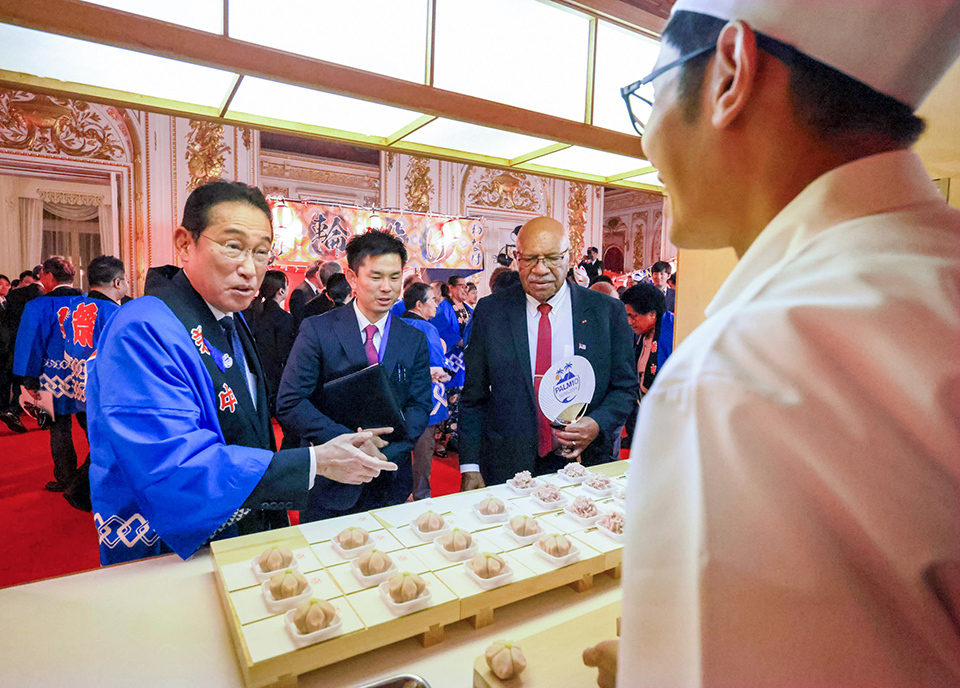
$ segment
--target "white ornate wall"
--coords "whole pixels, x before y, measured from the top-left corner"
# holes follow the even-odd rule
[[[135,294],[140,293],[147,267],[173,262],[172,234],[181,217],[183,204],[192,188],[208,179],[224,178],[259,183],[259,132],[219,125],[16,90],[0,89],[0,271],[16,273],[37,263],[41,257],[25,255],[19,215],[19,198],[71,199],[84,205],[105,204],[111,217],[117,256],[123,260],[131,276]]]
[[[553,179],[536,175],[390,153],[381,156],[382,183],[385,207],[399,208],[421,212],[476,216],[482,218],[484,229],[484,271],[472,278],[478,285],[481,295],[489,293],[489,276],[497,265],[495,257],[505,245],[513,243],[512,230],[537,216],[552,216],[570,230],[575,253],[578,257],[586,246],[601,246],[603,205],[602,188],[590,184]]]
[[[260,154],[260,181],[263,192],[268,195],[277,194],[289,199],[322,201],[369,207],[382,206],[381,199],[379,166],[328,160],[290,153],[262,150]]]
[[[677,256],[677,248],[670,243],[663,226],[663,198],[659,195],[636,190],[617,189],[606,193],[603,212],[603,240],[605,248],[615,246],[623,250],[625,271],[648,268],[658,260],[673,261]]]

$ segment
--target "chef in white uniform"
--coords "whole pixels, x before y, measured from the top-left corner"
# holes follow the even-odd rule
[[[628,481],[621,640],[587,649],[583,661],[599,668],[599,684],[621,686],[960,686],[960,212],[948,207],[910,147],[923,128],[912,113],[960,53],[960,2],[952,0],[678,0],[664,35],[648,111],[634,94],[632,112],[646,155],[664,180],[672,217],[671,241],[684,249],[733,247],[741,259],[706,311],[707,320],[677,348],[645,398],[636,430]]]

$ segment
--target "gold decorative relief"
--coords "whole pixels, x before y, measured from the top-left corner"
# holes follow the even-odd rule
[[[582,182],[571,182],[569,188],[569,196],[567,207],[569,214],[568,219],[571,247],[571,257],[580,256],[584,247],[584,236],[586,228],[587,206],[587,185]]]
[[[387,166],[387,171],[391,171],[393,169],[394,161],[394,156],[395,154],[391,151],[387,151],[387,158],[386,162]]]
[[[635,190],[619,189],[615,191],[608,191],[604,196],[604,212],[620,210],[658,203],[662,203],[663,195]]]
[[[0,88],[0,147],[43,153],[107,160],[117,160],[122,157],[123,149],[102,117],[87,102]]]
[[[344,173],[296,165],[285,162],[278,162],[261,159],[261,176],[268,177],[282,178],[306,182],[321,183],[367,189],[379,189],[379,179],[374,168],[373,173],[365,175]]]
[[[633,247],[633,269],[638,270],[643,268],[645,262],[644,249],[646,242],[645,233],[647,213],[643,213],[638,216],[645,219],[639,219],[635,218],[634,226]]]
[[[80,206],[100,206],[103,202],[104,196],[100,195],[76,193],[54,190],[45,190],[39,189],[37,192],[39,198],[45,202],[63,205]]]
[[[225,144],[223,137],[224,130],[222,125],[215,123],[190,120],[190,131],[187,137],[187,147],[184,155],[190,175],[190,179],[187,185],[187,190],[191,192],[205,183],[221,179],[225,168],[225,154],[230,153],[230,147]]]
[[[240,127],[241,139],[245,148],[250,151],[252,142],[252,132],[249,128]]]
[[[486,169],[469,196],[468,203],[475,206],[532,212],[539,211],[540,205],[536,187],[526,174]]]
[[[289,196],[289,189],[285,187],[263,184],[262,191],[265,196],[279,196],[285,198]]]
[[[406,208],[418,212],[429,212],[431,196],[434,190],[434,184],[430,174],[430,161],[426,159],[417,157],[411,157],[405,178]]]

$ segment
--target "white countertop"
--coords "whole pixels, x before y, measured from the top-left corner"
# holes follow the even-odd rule
[[[3,686],[42,688],[133,686],[140,688],[202,686],[212,688],[244,688],[241,675],[214,580],[212,560],[206,548],[186,563],[171,555],[0,590],[0,682]],[[580,594],[565,586],[494,611],[494,624],[476,631],[464,620],[446,627],[444,642],[427,649],[412,638],[301,676],[300,687],[351,688],[379,679],[403,673],[419,674],[435,688],[471,688],[473,660],[496,638],[517,640],[620,599],[619,583],[605,575],[595,576],[593,589]],[[584,648],[603,639],[583,639]]]

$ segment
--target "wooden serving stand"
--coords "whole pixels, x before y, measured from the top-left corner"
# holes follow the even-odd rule
[[[527,661],[527,667],[519,676],[505,681],[496,677],[488,666],[484,655],[477,657],[474,664],[473,688],[555,688],[559,686],[566,688],[595,688],[597,679],[597,669],[584,666],[581,653],[586,649],[585,638],[594,639],[593,643],[617,637],[617,620],[621,612],[621,602],[616,602],[539,633],[517,640]]]
[[[478,502],[489,490],[469,496],[452,495],[431,500],[430,507],[396,506],[392,520],[388,509],[362,515],[365,527],[380,539],[378,545],[405,569],[415,570],[428,580],[433,601],[430,607],[402,616],[392,616],[373,588],[364,588],[343,575],[347,565],[331,558],[329,541],[320,541],[314,524],[265,532],[211,543],[215,579],[246,686],[251,688],[296,686],[297,676],[411,637],[417,637],[425,648],[443,640],[445,625],[467,619],[476,629],[493,623],[494,609],[566,585],[580,592],[591,588],[594,575],[604,572],[619,579],[620,547],[607,541],[592,528],[565,530],[559,514],[537,514],[542,525],[566,532],[580,550],[580,560],[558,569],[541,561],[527,544],[508,549],[500,524],[475,526],[460,520],[461,527],[470,529],[486,551],[498,551],[516,572],[513,581],[486,591],[469,581],[460,562],[443,562],[428,544],[411,540],[406,523],[399,527],[396,514],[416,508],[452,515],[444,516],[455,520],[458,508],[462,519],[464,499]],[[329,599],[344,622],[342,634],[306,647],[296,647],[284,627],[282,615],[267,612],[249,562],[267,547],[284,545],[294,550],[315,590],[313,596]],[[627,462],[619,461],[590,469],[615,477],[626,470]],[[336,519],[324,523],[330,533],[341,527]],[[584,637],[584,627],[571,633],[571,638]],[[498,485],[497,497],[510,499]]]

